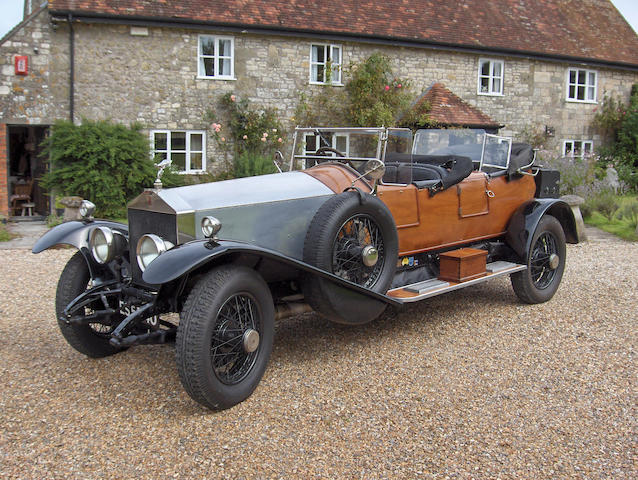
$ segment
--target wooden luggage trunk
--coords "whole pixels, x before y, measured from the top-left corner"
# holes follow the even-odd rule
[[[486,250],[466,248],[460,249],[440,254],[440,270],[439,279],[451,282],[462,282],[481,277],[486,275],[486,262],[487,252]]]

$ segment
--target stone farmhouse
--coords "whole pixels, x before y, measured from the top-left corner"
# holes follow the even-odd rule
[[[31,185],[30,196],[38,214],[50,212],[49,198],[36,181],[46,168],[39,147],[51,124],[59,119],[109,119],[126,124],[141,122],[154,150],[169,157],[186,173],[215,169],[216,155],[212,132],[204,114],[223,93],[231,92],[258,105],[277,108],[284,123],[291,127],[300,92],[312,93],[322,88],[344,88],[346,66],[379,51],[391,58],[396,75],[410,79],[417,93],[441,100],[432,109],[446,119],[465,118],[461,123],[472,124],[474,117],[510,136],[530,128],[547,132],[547,147],[563,155],[579,156],[592,151],[601,140],[588,125],[606,93],[627,99],[632,84],[638,82],[638,36],[608,0],[291,0],[285,1],[245,0],[25,0],[24,20],[0,40],[0,215],[12,214],[10,198],[20,185]]]

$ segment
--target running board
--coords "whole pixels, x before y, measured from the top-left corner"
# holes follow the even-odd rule
[[[460,283],[448,281],[443,281],[435,278],[393,289],[388,291],[386,295],[402,303],[409,303],[418,301],[445,293],[481,283],[494,278],[511,274],[528,268],[524,265],[503,261],[497,261],[486,264],[486,275]]]

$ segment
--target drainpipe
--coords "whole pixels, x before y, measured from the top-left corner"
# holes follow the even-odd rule
[[[69,40],[69,55],[70,67],[69,90],[69,98],[70,120],[73,124],[74,118],[74,36],[73,23],[72,25],[73,17],[69,13],[68,18],[70,35]]]

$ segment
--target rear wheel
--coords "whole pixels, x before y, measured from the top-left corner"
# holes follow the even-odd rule
[[[200,279],[188,296],[181,313],[176,342],[176,360],[181,381],[186,391],[194,400],[211,409],[220,410],[232,407],[249,397],[257,386],[266,368],[272,348],[274,332],[274,305],[268,286],[255,271],[246,267],[227,265],[212,270]]]
[[[545,215],[540,221],[534,233],[527,259],[527,270],[511,274],[511,283],[516,294],[523,302],[533,304],[545,302],[551,299],[557,290],[561,281],[565,266],[566,255],[565,236],[561,225],[557,219],[549,215]]]
[[[78,251],[70,259],[62,272],[57,286],[56,297],[56,313],[60,330],[67,342],[76,350],[92,358],[98,358],[108,356],[118,352],[123,349],[112,346],[109,342],[112,327],[97,323],[86,325],[68,324],[64,321],[60,320],[67,305],[88,288],[91,280],[87,263],[82,253]],[[85,308],[86,314],[90,314],[89,308]]]

